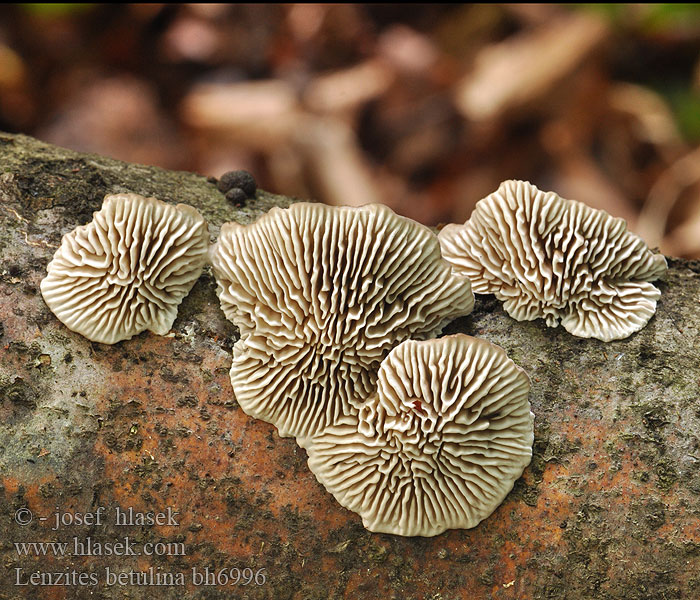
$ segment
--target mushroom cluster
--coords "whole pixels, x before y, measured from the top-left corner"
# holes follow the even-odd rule
[[[106,195],[100,211],[94,213],[92,221],[67,233],[49,265],[40,286],[43,298],[51,310],[68,328],[81,334],[92,341],[110,344],[129,339],[146,329],[163,336],[169,331],[177,314],[177,308],[199,277],[206,262],[209,236],[206,222],[193,207],[182,204],[174,206],[153,198],[147,198],[134,194]]]
[[[434,338],[450,320],[472,311],[474,300],[468,278],[452,273],[449,265],[442,260],[437,238],[430,230],[377,204],[356,208],[299,203],[287,209],[274,208],[252,225],[225,224],[210,254],[223,312],[240,329],[241,336],[234,346],[231,379],[236,400],[247,414],[275,424],[281,436],[295,436],[303,446],[305,440],[357,411],[365,400],[375,391],[377,372],[383,359],[401,340]]]
[[[627,230],[624,220],[612,217],[604,211],[593,209],[580,202],[563,199],[553,192],[542,192],[533,185],[522,181],[506,181],[492,194],[478,202],[469,220],[463,225],[448,225],[438,234],[443,254],[455,271],[470,278],[475,293],[492,294],[504,302],[504,309],[519,322],[544,317],[548,326],[554,327],[560,322],[571,334],[608,341],[624,338],[644,327],[654,313],[661,292],[650,283],[663,275],[667,267],[664,256],[651,252],[642,239]]]
[[[462,334],[434,340],[448,321],[471,312],[474,302],[469,279],[453,272],[442,258],[437,237],[428,229],[377,204],[356,208],[300,203],[286,209],[273,209],[251,225],[225,224],[210,253],[222,310],[241,332],[234,346],[230,375],[235,398],[245,413],[276,425],[280,436],[293,436],[308,452],[310,469],[341,504],[360,514],[367,529],[409,536],[434,536],[449,528],[473,528],[500,504],[532,457],[533,419],[528,400],[529,380],[500,347]]]
[[[472,528],[494,511],[530,462],[534,437],[528,377],[497,345],[461,334],[434,339],[449,321],[472,312],[475,292],[492,293],[505,302],[505,310],[519,321],[544,317],[550,327],[560,322],[575,335],[609,340],[622,338],[642,328],[653,314],[660,291],[649,283],[666,272],[665,257],[651,252],[640,238],[627,231],[624,221],[520,181],[508,181],[477,205],[468,223],[444,227],[438,238],[427,228],[378,204],[352,208],[298,202],[287,209],[274,208],[252,225],[223,224],[217,243],[209,248],[207,223],[194,208],[130,194],[108,195],[91,222],[65,235],[40,286],[45,302],[65,325],[94,341],[113,344],[147,329],[162,335],[171,328],[179,306],[210,258],[222,311],[241,331],[234,348],[230,376],[236,400],[247,414],[274,424],[282,436],[294,436],[307,451],[309,468],[342,505],[358,513],[369,530],[408,536],[434,536],[449,528]],[[220,189],[248,197],[256,192],[253,178],[241,171],[221,177]]]
[[[353,422],[330,427],[308,444],[309,466],[319,480],[343,506],[358,513],[368,530],[407,536],[433,536],[451,528],[472,528],[493,512],[501,503],[531,459],[534,431],[528,396],[530,385],[527,375],[509,359],[503,349],[488,342],[460,334],[432,340],[403,342],[390,353],[379,369],[377,391],[363,406]]]

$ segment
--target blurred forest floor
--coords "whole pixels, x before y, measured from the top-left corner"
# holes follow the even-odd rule
[[[517,178],[628,219],[631,229],[669,255],[700,257],[700,5],[518,5],[514,4],[410,5],[306,5],[20,4],[0,6],[0,130],[26,133],[56,144],[130,161],[218,176],[229,169],[246,168],[269,191],[345,205],[384,202],[400,213],[430,225],[467,219],[475,203],[506,179]]]

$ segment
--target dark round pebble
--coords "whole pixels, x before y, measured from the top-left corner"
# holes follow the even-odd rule
[[[238,187],[234,187],[229,190],[225,193],[225,196],[228,201],[237,206],[243,206],[248,198],[248,196],[245,191]]]
[[[245,193],[247,197],[253,197],[255,194],[257,186],[255,179],[250,173],[244,170],[237,170],[224,173],[219,179],[217,186],[222,193],[226,193],[233,188],[239,188]]]

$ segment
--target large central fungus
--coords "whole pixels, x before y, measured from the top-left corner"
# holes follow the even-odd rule
[[[368,530],[408,536],[433,536],[451,528],[472,528],[493,512],[502,501],[531,459],[533,439],[533,418],[528,400],[529,378],[497,345],[465,335],[455,335],[435,340],[404,342],[391,352],[380,368],[377,393],[365,403],[354,422],[331,427],[308,443],[309,466],[319,480],[343,506],[359,514]]]
[[[275,208],[252,225],[225,224],[211,254],[221,305],[226,316],[240,329],[241,337],[233,347],[233,362],[230,373],[235,398],[246,413],[276,425],[281,436],[296,436],[300,442],[355,412],[376,388],[376,376],[380,363],[397,343],[410,338],[424,339],[437,335],[448,321],[472,311],[474,301],[468,278],[452,274],[449,265],[442,260],[436,236],[428,229],[377,204],[354,209],[299,202],[288,209]]]

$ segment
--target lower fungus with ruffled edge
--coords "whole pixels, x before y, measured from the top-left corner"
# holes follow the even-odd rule
[[[236,400],[247,414],[275,424],[281,436],[296,436],[299,443],[352,414],[376,390],[376,378],[380,363],[398,343],[411,338],[423,339],[435,336],[452,319],[472,312],[474,300],[468,278],[453,274],[441,255],[437,238],[429,229],[376,204],[357,208],[298,203],[287,209],[273,209],[252,225],[225,224],[210,254],[218,286],[219,299],[225,315],[240,329],[241,339],[234,344],[231,380]]]
[[[443,254],[455,271],[470,278],[475,294],[496,294],[509,315],[520,321],[544,318],[548,326],[555,327],[560,322],[572,335],[609,341],[624,338],[644,327],[655,312],[660,290],[650,283],[663,275],[667,268],[665,257],[652,252],[641,238],[628,231],[625,221],[576,201],[565,200],[554,193],[540,191],[534,185],[521,181],[506,181],[492,194],[478,202],[469,220],[463,225],[448,225],[438,234]]]
[[[460,334],[433,340],[404,342],[390,353],[379,369],[377,393],[364,404],[354,422],[333,426],[307,442],[308,466],[323,485],[345,507],[359,514],[368,530],[407,536],[434,536],[448,529],[474,527],[498,507],[531,460],[534,435],[534,419],[528,399],[530,385],[527,374],[508,358],[503,349],[486,341]]]

